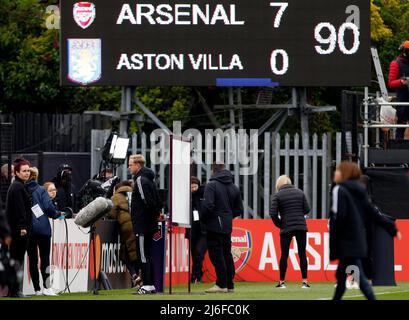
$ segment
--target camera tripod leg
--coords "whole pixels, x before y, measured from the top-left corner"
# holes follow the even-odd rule
[[[91,227],[91,234],[93,246],[93,254],[94,280],[94,284],[93,293],[94,295],[98,295],[99,293],[99,284],[97,275],[96,260],[96,232],[95,227],[93,224]]]

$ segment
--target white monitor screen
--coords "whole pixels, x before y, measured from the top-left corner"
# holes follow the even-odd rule
[[[172,222],[184,227],[188,227],[191,225],[190,216],[190,181],[191,147],[191,143],[173,137],[172,142],[172,175],[171,179],[172,197]]]
[[[129,141],[129,139],[127,138],[122,138],[118,137],[116,140],[116,144],[114,149],[113,158],[114,159],[121,159],[121,160],[126,158],[128,149]]]

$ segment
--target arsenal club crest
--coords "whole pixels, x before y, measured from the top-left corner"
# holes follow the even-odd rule
[[[101,39],[68,39],[68,78],[70,81],[84,85],[88,85],[97,81],[101,78]]]
[[[153,236],[153,240],[157,242],[157,241],[161,240],[163,235],[162,232],[162,228],[160,228]]]
[[[93,22],[95,18],[96,14],[96,10],[94,4],[90,2],[78,2],[74,4],[73,11],[73,16],[75,21],[78,25],[79,26],[84,29],[88,28]]]
[[[251,234],[248,230],[240,228],[233,228],[231,237],[232,247],[232,253],[236,272],[239,272],[247,263],[250,257],[251,253],[252,245]]]

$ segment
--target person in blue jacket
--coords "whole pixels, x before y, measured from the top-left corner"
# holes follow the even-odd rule
[[[49,218],[55,219],[64,217],[63,213],[57,210],[45,188],[38,184],[38,169],[34,167],[30,167],[30,178],[27,184],[27,186],[32,196],[32,202],[33,206],[37,205],[41,208],[40,215],[32,213],[32,232],[29,239],[28,249],[29,267],[32,280],[36,295],[56,296],[56,294],[50,287],[50,281],[48,281],[50,276],[50,262],[51,240],[51,226],[49,220]],[[40,266],[44,289],[41,291],[39,280],[38,259],[38,251],[40,254],[41,266]]]

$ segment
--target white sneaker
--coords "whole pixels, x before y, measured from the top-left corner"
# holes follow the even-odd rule
[[[57,296],[57,295],[51,288],[49,289],[45,288],[42,293],[44,294],[42,295],[49,296]]]
[[[42,291],[41,290],[39,291],[35,291],[35,296],[39,296],[43,295]]]
[[[204,291],[207,293],[227,293],[228,291],[228,289],[226,288],[221,288],[217,285],[214,285],[213,287],[206,290]]]

